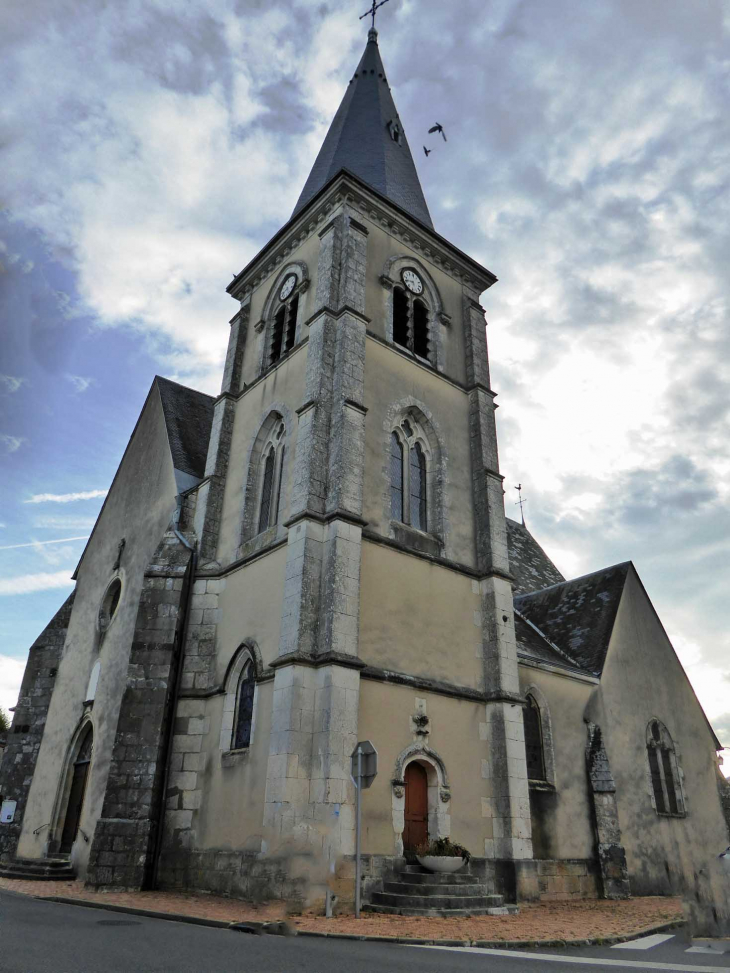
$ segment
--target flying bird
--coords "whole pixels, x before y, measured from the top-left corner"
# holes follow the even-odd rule
[[[428,156],[432,150],[427,149],[425,145],[424,144],[423,149],[425,154],[427,158]]]
[[[440,123],[436,123],[435,125],[428,130],[430,135],[437,132],[441,134],[444,141],[448,141],[447,140],[443,127]]]

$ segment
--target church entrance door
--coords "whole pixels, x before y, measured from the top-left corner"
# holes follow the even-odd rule
[[[404,850],[413,851],[420,845],[428,841],[428,782],[426,770],[421,763],[413,762],[407,765],[405,773],[405,815],[403,839]]]
[[[70,854],[73,845],[78,833],[85,793],[91,756],[93,736],[90,726],[79,748],[78,754],[74,763],[67,807],[59,850],[61,854]]]

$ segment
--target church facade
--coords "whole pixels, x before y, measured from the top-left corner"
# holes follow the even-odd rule
[[[434,230],[373,32],[292,216],[227,289],[236,303],[220,395],[214,398],[157,377],[76,572],[76,589],[32,647],[0,772],[0,863],[65,856],[89,885],[101,888],[195,888],[241,896],[315,896],[329,883],[351,898],[356,827],[350,756],[358,740],[371,740],[378,752],[379,774],[362,799],[366,896],[422,842],[445,835],[468,847],[485,882],[512,901],[677,892],[691,886],[698,864],[728,843],[717,779],[717,741],[631,562],[565,580],[524,526],[505,518],[483,310],[478,298],[497,278]]]

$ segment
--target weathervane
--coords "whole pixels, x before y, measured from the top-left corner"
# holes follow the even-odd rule
[[[522,484],[520,483],[514,488],[518,491],[519,499],[515,504],[520,506],[522,525],[524,527],[526,526],[525,522],[523,506],[526,502],[522,497]]]
[[[372,5],[364,14],[359,17],[359,19],[363,19],[369,15],[372,17],[372,24],[371,29],[375,29],[375,19],[376,11],[383,5],[389,1],[387,0],[380,0],[380,2],[376,2],[376,0],[372,0]]]

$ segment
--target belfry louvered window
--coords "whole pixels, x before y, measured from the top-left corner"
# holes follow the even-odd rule
[[[684,801],[675,745],[666,727],[657,720],[652,720],[647,729],[646,739],[649,774],[654,806],[657,813],[662,815],[683,816],[685,812]]]
[[[419,358],[430,362],[432,358],[429,334],[429,310],[424,300],[415,296],[406,288],[397,285],[393,288],[392,311],[393,315],[392,324],[393,343],[411,352]]]
[[[420,433],[414,422],[404,418],[398,429],[391,433],[390,446],[390,473],[391,519],[408,524],[421,531],[428,532],[428,459],[422,443],[419,439]]]
[[[281,304],[275,313],[272,324],[268,360],[269,367],[274,364],[293,347],[296,339],[296,329],[299,299],[298,294],[294,294],[286,302]]]

